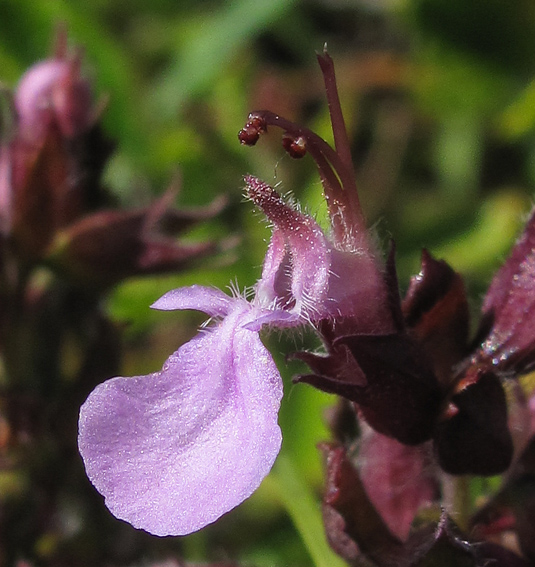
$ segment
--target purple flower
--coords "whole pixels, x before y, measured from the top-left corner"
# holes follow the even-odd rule
[[[281,329],[309,323],[316,328],[335,327],[355,332],[391,331],[396,327],[389,308],[389,293],[381,262],[376,260],[374,244],[369,242],[355,187],[347,140],[340,137],[345,130],[333,82],[328,89],[337,148],[336,152],[316,135],[266,111],[253,114],[239,136],[242,143],[254,144],[269,122],[288,130],[283,143],[289,153],[298,158],[308,151],[318,164],[330,211],[333,240],[328,239],[314,219],[286,203],[272,187],[252,176],[246,177],[246,196],[266,214],[274,229],[261,273],[251,302],[236,294],[233,298],[215,289],[194,286],[170,291],[152,306],[158,310],[197,309],[213,318],[212,324],[171,356],[159,372],[146,376],[113,378],[95,389],[80,410],[79,446],[89,478],[106,499],[106,504],[115,516],[156,535],[182,535],[198,530],[242,502],[257,488],[274,463],[282,438],[276,419],[282,394],[282,382],[274,362],[257,335],[264,325]],[[326,77],[334,73],[331,59],[326,55],[319,58]]]
[[[221,210],[225,199],[218,199],[206,207],[179,211],[171,206],[177,194],[172,188],[158,201],[142,209],[126,210],[109,208],[111,199],[101,181],[102,172],[115,144],[103,134],[100,122],[103,106],[94,104],[92,83],[81,73],[82,58],[80,48],[71,54],[67,49],[67,36],[61,32],[57,39],[57,47],[52,57],[34,65],[23,75],[13,95],[11,134],[0,141],[0,245],[4,244],[10,255],[21,261],[25,267],[43,264],[76,286],[100,292],[129,277],[181,270],[203,257],[226,247],[213,242],[186,243],[175,239],[200,221],[213,217]]]
[[[441,389],[430,362],[420,345],[414,341],[404,320],[397,280],[393,245],[385,264],[376,248],[372,232],[366,229],[366,222],[359,200],[355,175],[351,159],[351,150],[338,96],[333,61],[325,51],[318,58],[325,84],[334,139],[334,148],[313,132],[269,111],[261,110],[250,113],[247,123],[238,135],[243,145],[254,145],[269,127],[275,126],[284,129],[283,146],[291,157],[300,158],[308,152],[316,163],[322,183],[331,221],[333,245],[331,271],[340,277],[331,279],[331,289],[328,296],[334,300],[329,312],[313,322],[325,346],[325,353],[298,352],[293,356],[306,362],[312,373],[295,377],[295,382],[304,382],[327,392],[342,396],[354,402],[359,412],[376,431],[410,445],[419,444],[431,438],[441,401]]]
[[[285,203],[275,190],[253,177],[246,177],[247,196],[263,210],[273,224],[273,233],[260,279],[251,302],[238,295],[231,297],[218,290],[195,285],[170,291],[152,306],[160,310],[193,309],[204,311],[214,322],[171,356],[160,371],[150,375],[130,378],[116,377],[98,386],[81,408],[79,426],[79,448],[90,480],[105,497],[107,506],[115,516],[156,535],[184,535],[209,524],[250,496],[270,470],[280,449],[281,437],[277,416],[282,394],[282,380],[270,355],[257,335],[264,325],[285,328],[344,314],[359,286],[346,286],[343,292],[339,284],[343,269],[355,269],[369,261],[364,254],[349,254],[334,249],[314,220]]]

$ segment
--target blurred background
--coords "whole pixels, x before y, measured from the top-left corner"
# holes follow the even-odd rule
[[[251,173],[291,194],[324,225],[328,226],[319,180],[312,159],[293,160],[281,149],[280,132],[273,130],[253,148],[241,147],[236,136],[251,109],[268,109],[307,126],[332,141],[322,79],[314,56],[326,44],[335,62],[340,94],[350,135],[362,204],[385,249],[391,237],[396,241],[401,289],[417,271],[422,246],[464,274],[475,313],[493,272],[502,262],[530,209],[535,181],[535,2],[531,0],[313,0],[151,0],[0,0],[0,80],[4,88],[14,88],[26,68],[50,54],[58,24],[67,27],[70,43],[85,48],[84,72],[94,80],[95,91],[106,103],[103,126],[118,146],[105,172],[105,184],[124,208],[145,206],[173,183],[181,185],[178,206],[201,206],[224,194],[229,204],[220,215],[188,236],[226,241],[228,250],[177,276],[131,279],[115,288],[105,301],[106,312],[124,331],[123,376],[158,371],[166,357],[191,337],[204,318],[200,314],[151,312],[149,305],[170,288],[197,283],[225,288],[232,282],[251,287],[259,276],[270,228],[242,197],[243,174]],[[63,477],[51,516],[35,521],[37,495],[28,487],[26,465],[0,471],[0,564],[61,565],[149,565],[164,561],[254,565],[332,566],[337,564],[323,540],[319,502],[323,479],[321,456],[315,444],[328,437],[324,414],[334,400],[304,385],[291,386],[290,376],[304,369],[296,363],[285,363],[286,354],[316,340],[310,336],[274,334],[265,338],[285,378],[285,397],[280,417],[284,438],[283,450],[272,474],[250,500],[201,532],[184,538],[154,538],[112,518],[80,469]],[[59,469],[41,469],[41,475],[61,475],[61,455],[54,461]]]

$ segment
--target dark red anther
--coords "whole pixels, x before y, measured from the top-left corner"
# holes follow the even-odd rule
[[[259,130],[248,124],[244,128],[239,131],[238,136],[239,141],[243,145],[250,146],[254,146],[258,140],[260,136]]]
[[[285,133],[282,140],[282,144],[287,153],[293,158],[297,159],[301,158],[305,156],[307,152],[306,141],[304,137],[302,136],[295,137],[287,133]]]
[[[248,121],[242,130],[237,134],[241,144],[251,146],[255,145],[262,133],[266,132],[267,126],[265,119],[263,117],[250,113]]]
[[[253,128],[257,129],[258,133],[261,134],[267,131],[267,124],[265,118],[261,116],[251,113],[248,118],[247,126],[253,127]]]

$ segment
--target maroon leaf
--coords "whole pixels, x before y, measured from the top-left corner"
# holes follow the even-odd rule
[[[411,278],[410,285],[402,305],[405,322],[431,361],[435,373],[442,385],[448,385],[452,377],[452,367],[466,355],[469,324],[469,313],[464,284],[461,277],[446,262],[435,260],[427,251],[423,249],[421,270],[418,275]]]
[[[471,367],[465,377],[457,384],[455,392],[451,399],[450,411],[446,417],[438,423],[434,442],[440,465],[444,470],[452,474],[496,475],[506,470],[512,460],[513,446],[507,420],[507,404],[505,394],[500,381],[495,374]]]
[[[327,458],[327,481],[323,504],[324,520],[328,541],[336,552],[350,562],[354,562],[360,552],[376,564],[386,566],[395,565],[397,556],[402,549],[402,544],[388,529],[366,494],[358,473],[349,460],[344,448],[335,445],[323,444],[322,448]]]

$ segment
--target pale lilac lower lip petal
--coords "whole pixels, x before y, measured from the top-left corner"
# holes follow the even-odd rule
[[[235,300],[218,289],[197,285],[175,289],[168,292],[152,304],[152,309],[165,310],[184,310],[189,309],[201,311],[211,316],[223,316],[228,313]]]
[[[79,447],[89,478],[106,499],[106,505],[115,516],[155,535],[186,535],[212,522],[250,496],[270,470],[280,448],[281,434],[276,420],[282,394],[282,382],[272,359],[256,333],[243,328],[244,313],[233,312],[214,330],[199,335],[172,355],[159,373],[133,378],[115,378],[98,386],[81,408],[79,428]]]

